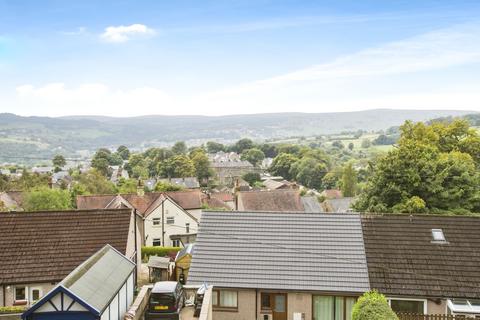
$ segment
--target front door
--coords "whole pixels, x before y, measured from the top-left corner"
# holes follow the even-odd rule
[[[273,294],[273,306],[272,310],[273,316],[273,320],[287,320],[287,296],[286,292],[281,294]]]

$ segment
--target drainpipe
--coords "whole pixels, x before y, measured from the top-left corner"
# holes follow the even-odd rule
[[[6,305],[6,292],[5,287],[6,286],[2,285],[3,297],[3,305],[1,305],[5,307]]]
[[[162,243],[165,248],[165,243],[164,239],[165,235],[164,229],[165,223],[164,208],[164,205],[165,199],[162,203]]]
[[[258,289],[255,289],[255,319],[258,320]]]
[[[134,252],[135,256],[135,276],[134,280],[137,287],[138,284],[137,280],[138,269],[139,271],[138,262],[138,252],[137,233],[137,218],[138,220],[137,214],[137,210],[135,209],[133,210],[134,218],[134,238],[135,236],[134,242],[135,248]]]

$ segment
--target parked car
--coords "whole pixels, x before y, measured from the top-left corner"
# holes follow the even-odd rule
[[[167,319],[178,320],[180,312],[184,305],[185,301],[185,294],[181,283],[172,281],[156,282],[150,294],[148,307],[145,315],[145,319]]]

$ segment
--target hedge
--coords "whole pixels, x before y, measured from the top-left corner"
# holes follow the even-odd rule
[[[6,314],[19,313],[23,313],[26,309],[26,307],[22,306],[8,306],[6,307],[0,307],[0,314]]]
[[[391,309],[385,296],[374,290],[369,292],[364,293],[357,301],[353,307],[352,314],[352,320],[398,320],[397,316]]]
[[[177,247],[167,247],[154,246],[150,247],[142,247],[141,250],[142,260],[146,260],[147,259],[151,256],[158,256],[162,257],[167,256],[174,256],[177,252],[181,250],[183,248]]]

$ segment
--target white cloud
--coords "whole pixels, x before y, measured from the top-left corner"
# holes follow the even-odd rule
[[[104,32],[100,36],[102,39],[108,42],[119,43],[125,42],[136,36],[151,36],[155,35],[155,30],[152,29],[142,24],[133,24],[126,26],[110,26],[106,28]]]
[[[85,27],[79,27],[72,31],[65,31],[59,32],[64,35],[71,36],[82,35],[87,33],[87,28]]]

